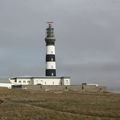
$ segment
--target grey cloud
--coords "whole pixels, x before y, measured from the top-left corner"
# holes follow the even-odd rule
[[[10,76],[31,75],[35,76],[44,75],[45,65],[45,44],[44,40],[45,36],[46,22],[49,21],[55,21],[54,25],[55,29],[56,39],[56,47],[57,67],[58,75],[70,75],[72,78],[72,83],[74,84],[84,82],[89,82],[99,83],[103,85],[119,87],[120,74],[120,49],[119,45],[120,33],[119,34],[120,28],[120,1],[118,0],[0,0],[0,66],[0,76]]]

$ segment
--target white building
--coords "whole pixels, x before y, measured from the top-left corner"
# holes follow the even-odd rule
[[[12,84],[10,83],[0,83],[0,87],[5,88],[11,89],[12,88]]]
[[[19,77],[11,78],[9,79],[12,84],[17,85],[70,85],[70,77],[56,77],[52,76],[54,77]]]
[[[100,85],[98,84],[87,84],[87,85],[91,86],[89,85],[94,86],[98,87]]]

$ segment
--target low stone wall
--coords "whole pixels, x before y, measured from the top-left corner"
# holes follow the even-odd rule
[[[96,87],[95,85],[87,85],[81,86],[83,85],[77,85],[63,86],[49,86],[35,85],[25,85],[21,87],[24,89],[38,90],[45,91],[79,91],[83,92],[81,91],[90,92],[102,92],[106,91],[106,88],[101,86]]]

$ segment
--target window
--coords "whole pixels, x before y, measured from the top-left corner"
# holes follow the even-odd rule
[[[54,82],[53,80],[53,84],[54,86]]]
[[[26,83],[26,81],[23,81],[23,83]]]
[[[17,82],[17,79],[15,79],[15,82]]]
[[[27,81],[27,83],[30,83],[30,81]]]
[[[18,82],[21,83],[21,81]]]
[[[51,61],[53,61],[53,58],[51,58]]]
[[[51,73],[52,76],[55,74]]]
[[[46,86],[46,81],[45,84]]]

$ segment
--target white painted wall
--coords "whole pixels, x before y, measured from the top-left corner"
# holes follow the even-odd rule
[[[9,79],[10,83],[14,84],[16,82],[13,80]]]
[[[100,85],[96,84],[87,84],[87,85],[91,86],[89,85],[94,86],[98,87]]]
[[[10,89],[12,88],[12,84],[10,83],[0,83],[0,87],[2,87]]]
[[[70,78],[64,78],[63,81],[64,81],[63,84],[66,85],[70,85],[71,83],[70,82]]]
[[[50,78],[52,79],[48,78],[50,79],[46,78],[43,78],[39,79],[33,79],[33,84],[35,85],[39,84],[46,85],[60,85],[61,79],[59,78],[60,79],[55,78],[57,79],[54,79]]]
[[[17,79],[17,83],[20,84],[25,85],[29,85],[31,80],[29,79]]]
[[[54,78],[50,77],[49,78],[47,77],[40,77],[38,78],[31,78],[33,79],[29,78],[17,78],[16,81],[13,79],[11,80],[10,78],[10,82],[15,85],[32,85],[30,84],[35,85],[39,84],[44,85],[61,85],[62,82],[62,85],[70,85],[70,78],[68,77],[69,78],[65,77],[66,78],[62,77],[63,78],[59,77],[52,77]]]
[[[16,81],[14,80],[10,80],[11,83],[17,85],[29,85],[31,83],[31,79],[24,78],[26,79],[16,79]]]
[[[53,45],[48,45],[47,48],[47,54],[55,54],[55,46]]]

